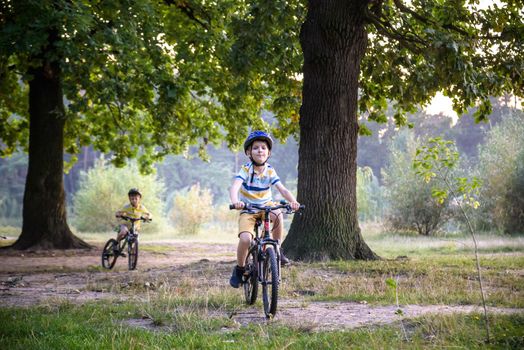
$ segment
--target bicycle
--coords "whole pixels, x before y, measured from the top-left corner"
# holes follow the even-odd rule
[[[251,305],[256,302],[258,294],[258,285],[262,285],[262,297],[264,312],[267,318],[271,318],[275,316],[277,309],[279,289],[281,279],[280,272],[281,265],[280,258],[280,241],[270,238],[270,218],[269,213],[274,210],[281,209],[286,209],[287,214],[293,213],[289,203],[282,201],[280,205],[272,206],[262,206],[255,204],[246,203],[244,209],[251,213],[256,209],[264,211],[263,219],[257,219],[254,228],[255,236],[251,243],[245,263],[245,271],[243,281],[244,296],[247,304]],[[263,236],[259,236],[259,228],[263,225]],[[230,205],[229,209],[235,209],[234,205]],[[300,206],[299,210],[305,208],[304,204]]]
[[[105,245],[102,252],[102,266],[107,269],[111,269],[115,266],[116,261],[119,256],[125,256],[123,252],[127,245],[128,263],[128,270],[135,270],[136,268],[138,257],[138,232],[135,227],[135,222],[142,220],[142,221],[147,222],[152,220],[141,217],[139,218],[133,218],[125,216],[121,216],[122,219],[131,222],[131,228],[125,236],[120,242],[113,238],[108,240]]]

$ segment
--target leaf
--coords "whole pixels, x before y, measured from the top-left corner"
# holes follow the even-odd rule
[[[397,287],[397,282],[392,278],[387,278],[385,281],[387,286],[391,288],[396,289]]]

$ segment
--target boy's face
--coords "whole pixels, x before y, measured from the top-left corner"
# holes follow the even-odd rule
[[[140,202],[141,196],[137,194],[134,194],[129,196],[129,200],[131,205],[136,208],[139,204]]]
[[[255,162],[261,164],[265,162],[268,158],[270,154],[270,152],[266,141],[257,140],[252,143],[250,152],[251,156]]]

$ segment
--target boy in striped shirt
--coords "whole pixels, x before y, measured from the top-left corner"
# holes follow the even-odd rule
[[[237,210],[243,209],[246,202],[261,205],[272,205],[272,196],[271,187],[275,186],[281,194],[290,204],[293,210],[298,210],[300,205],[292,194],[281,182],[275,170],[267,161],[270,157],[273,144],[271,137],[264,131],[252,131],[244,142],[244,153],[250,158],[250,162],[244,165],[236,176],[230,189],[230,200]],[[257,218],[262,218],[264,212],[260,211],[252,215],[246,211],[242,211],[239,218],[239,242],[237,248],[237,265],[234,269],[230,281],[230,285],[235,288],[239,287],[245,270],[244,266],[250,244],[254,234],[254,226]],[[271,211],[270,218],[273,224],[272,231],[272,239],[281,240],[283,232],[282,219],[282,214],[280,210]],[[281,252],[280,261],[284,265],[290,262]]]

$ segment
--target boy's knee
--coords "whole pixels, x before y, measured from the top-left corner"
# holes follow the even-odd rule
[[[239,234],[239,237],[240,243],[247,244],[245,243],[249,244],[250,243],[252,238],[251,233],[244,231]]]
[[[271,221],[276,222],[280,222],[282,218],[282,212],[279,210],[275,210],[270,213],[270,217]]]

